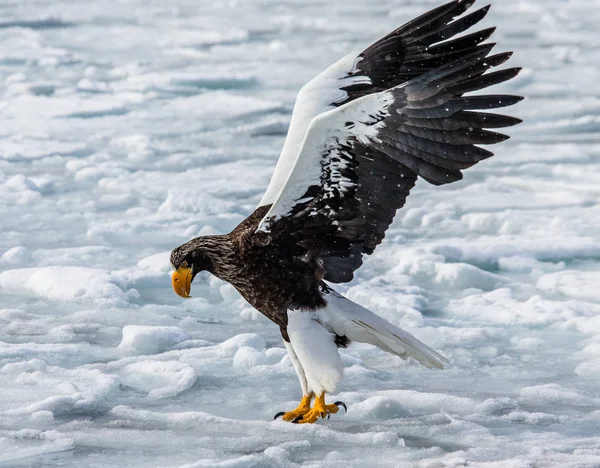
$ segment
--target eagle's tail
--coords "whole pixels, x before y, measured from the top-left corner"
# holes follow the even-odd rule
[[[371,344],[376,346],[383,350],[404,358],[412,357],[428,368],[437,368],[441,369],[450,362],[437,352],[420,341],[411,334],[361,306],[353,302],[327,287],[325,297],[328,303],[326,307],[317,311],[317,316],[324,326],[339,336],[346,336],[349,340]]]

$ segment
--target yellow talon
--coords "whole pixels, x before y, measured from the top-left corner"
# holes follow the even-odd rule
[[[304,395],[299,405],[295,410],[288,412],[281,412],[276,414],[274,419],[276,419],[282,415],[284,421],[290,421],[296,423],[315,423],[319,417],[324,418],[327,416],[328,420],[330,415],[338,412],[341,405],[347,412],[347,407],[343,402],[339,401],[332,404],[325,404],[325,392],[316,397],[314,406],[310,409],[310,403],[315,395],[312,391],[309,395]]]
[[[327,417],[331,414],[335,414],[340,410],[338,405],[343,406],[346,410],[346,405],[341,402],[337,402],[334,404],[325,404],[325,391],[322,394],[316,397],[314,406],[310,411],[306,412],[303,417],[295,422],[303,424],[306,423],[313,423],[317,421],[319,417],[323,418]]]
[[[311,410],[310,405],[315,393],[311,392],[303,397],[299,405],[295,410],[288,412],[284,412],[278,413],[275,417],[276,420],[279,416],[282,416],[282,419],[286,421],[294,421],[299,418],[300,418],[306,414]]]
[[[328,414],[334,414],[338,412],[339,410],[339,406],[335,404],[328,404],[324,406]]]

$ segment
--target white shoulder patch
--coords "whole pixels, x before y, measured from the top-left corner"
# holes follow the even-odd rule
[[[348,76],[349,72],[355,69],[359,59],[357,53],[352,53],[344,57],[307,83],[298,93],[286,139],[269,185],[258,206],[262,206],[274,203],[282,189],[288,176],[292,169],[299,154],[310,123],[316,116],[333,108],[332,104],[346,100],[347,94],[342,88],[353,84],[364,83],[370,83],[370,79],[365,76]]]
[[[334,108],[315,117],[310,123],[298,156],[271,208],[260,224],[258,231],[270,232],[269,224],[281,217],[287,215],[303,196],[311,185],[322,185],[325,192],[334,185],[343,185],[344,181],[337,178],[342,163],[339,157],[339,145],[347,142],[350,138],[354,138],[364,144],[377,140],[377,134],[384,125],[384,118],[388,113],[388,108],[394,101],[393,93],[387,91],[373,94],[356,99],[338,108]],[[322,181],[321,176],[325,167],[329,169],[329,179]]]

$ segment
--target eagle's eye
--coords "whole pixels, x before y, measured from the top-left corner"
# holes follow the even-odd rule
[[[188,268],[188,262],[184,260],[180,265],[181,268]]]

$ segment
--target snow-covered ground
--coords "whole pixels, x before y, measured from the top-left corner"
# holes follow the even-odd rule
[[[420,181],[380,248],[342,292],[416,335],[452,360],[449,370],[431,371],[364,345],[341,351],[347,370],[335,398],[346,402],[350,411],[309,427],[271,421],[274,413],[295,407],[300,396],[298,382],[275,327],[246,305],[231,287],[205,275],[196,279],[191,300],[182,300],[171,291],[168,251],[195,235],[227,231],[252,211],[266,187],[286,131],[296,92],[303,83],[349,50],[357,49],[439,2],[431,0],[230,0],[134,0],[128,1],[2,0],[0,12],[0,466],[207,467],[587,467],[600,467],[600,32],[600,6],[596,0],[495,0],[484,26],[497,25],[498,50],[515,50],[511,64],[525,67],[520,76],[497,91],[520,93],[528,98],[509,111],[525,120],[497,150],[497,156],[468,171],[464,181],[438,189]]]

